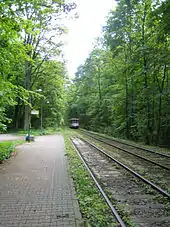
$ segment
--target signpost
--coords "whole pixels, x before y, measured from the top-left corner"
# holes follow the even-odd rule
[[[26,136],[26,141],[30,142],[30,135],[31,121],[31,116],[30,119],[28,130],[28,134]],[[31,110],[31,115],[39,115],[39,111],[37,110]]]

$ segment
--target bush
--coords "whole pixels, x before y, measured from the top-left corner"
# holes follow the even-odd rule
[[[11,154],[15,149],[15,146],[23,143],[25,141],[20,141],[20,140],[18,141],[4,141],[0,142],[0,162],[2,162],[4,160],[9,158]]]

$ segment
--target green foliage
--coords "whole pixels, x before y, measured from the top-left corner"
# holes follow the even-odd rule
[[[112,135],[130,139],[143,141],[148,144],[163,144],[169,147],[170,129],[170,83],[170,75],[169,71],[170,67],[169,49],[170,45],[169,21],[167,21],[167,13],[169,9],[169,1],[156,1],[151,0],[135,1],[131,1],[119,0],[116,10],[110,12],[108,19],[107,24],[104,28],[104,35],[101,42],[96,45],[83,65],[78,68],[73,85],[68,90],[68,94],[73,91],[73,98],[69,100],[69,108],[68,115],[76,114],[80,119],[80,124],[86,128],[107,133]]]
[[[14,152],[15,148],[15,146],[23,143],[25,141],[21,141],[19,140],[17,141],[1,141],[0,144],[0,162],[4,160],[9,158],[12,152]]]
[[[33,106],[33,110],[41,107],[43,108],[43,127],[58,127],[64,124],[65,101],[64,92],[65,68],[63,63],[55,61],[46,61],[42,67],[43,72],[42,73],[35,85],[35,89],[37,87],[41,87],[42,91],[43,92],[39,92],[45,97],[43,98],[38,100],[36,99],[32,102]]]
[[[34,136],[46,135],[50,135],[55,134],[61,130],[61,128],[46,128],[42,130],[38,129],[30,129],[30,134]],[[17,133],[15,134],[20,135],[24,136],[27,135],[28,131],[23,130],[20,130],[16,131],[12,131],[12,133]]]
[[[62,125],[64,121],[64,117],[63,117],[65,108],[64,103],[64,94],[65,66],[62,60],[55,61],[51,59],[61,59],[62,43],[56,41],[62,34],[66,32],[66,28],[62,25],[58,25],[58,20],[77,6],[73,2],[68,3],[59,0],[53,1],[53,5],[49,0],[37,0],[33,1],[27,0],[22,1],[18,0],[8,1],[0,2],[0,10],[1,14],[0,19],[0,64],[1,68],[0,77],[0,131],[4,130],[7,126],[11,128],[22,128],[27,129],[30,124],[36,127],[40,127],[40,122],[37,117],[31,122],[30,117],[31,109],[35,108],[39,110],[43,108],[43,126],[57,126]],[[36,93],[36,91],[41,89],[41,94]],[[50,105],[46,105],[46,100],[49,100]]]

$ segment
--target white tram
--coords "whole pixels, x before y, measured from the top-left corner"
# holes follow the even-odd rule
[[[77,118],[71,118],[70,121],[70,128],[78,129],[79,125],[79,119]]]

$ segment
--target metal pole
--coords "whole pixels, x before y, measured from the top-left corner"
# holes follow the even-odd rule
[[[42,102],[41,109],[41,132],[42,134],[43,126],[43,104]]]

